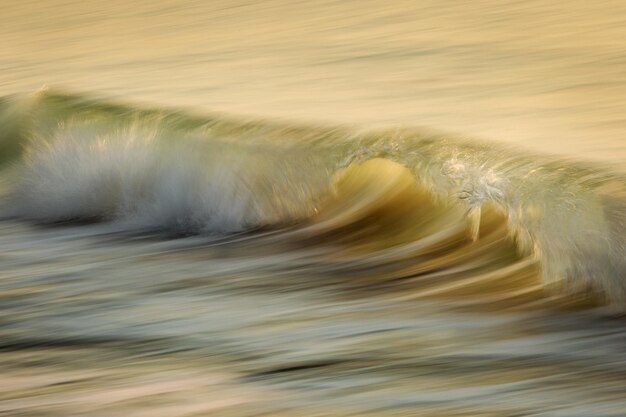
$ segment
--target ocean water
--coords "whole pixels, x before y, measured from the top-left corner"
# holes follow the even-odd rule
[[[151,2],[27,2],[3,5],[0,20],[0,378],[0,414],[11,416],[618,416],[626,415],[626,185],[624,4],[620,2],[404,2],[173,2],[160,0]]]

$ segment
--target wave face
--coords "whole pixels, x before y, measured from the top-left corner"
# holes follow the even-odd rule
[[[452,138],[437,132],[405,128],[371,131],[332,126],[302,126],[279,121],[238,119],[220,115],[198,115],[176,110],[135,107],[89,96],[48,90],[25,96],[13,96],[0,99],[0,154],[3,215],[44,223],[76,221],[105,221],[124,231],[157,231],[174,235],[239,236],[261,252],[284,254],[284,268],[298,268],[327,276],[356,277],[369,283],[401,282],[408,297],[452,296],[485,305],[512,306],[544,300],[574,302],[598,299],[619,302],[626,300],[626,178],[599,166],[528,153],[493,144]]]

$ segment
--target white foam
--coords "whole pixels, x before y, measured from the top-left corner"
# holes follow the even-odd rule
[[[189,137],[182,138],[165,137],[156,131],[136,126],[107,133],[93,125],[74,125],[61,129],[51,138],[34,140],[27,152],[21,180],[15,193],[16,209],[20,216],[39,221],[50,222],[78,219],[102,219],[122,222],[130,228],[161,228],[183,232],[236,232],[268,224],[284,222],[305,214],[310,207],[311,191],[296,187],[291,194],[285,191],[285,182],[291,181],[275,162],[270,152],[263,153],[253,147]]]

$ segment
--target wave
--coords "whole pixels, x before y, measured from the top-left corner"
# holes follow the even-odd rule
[[[426,129],[402,128],[366,131],[342,126],[310,126],[272,120],[239,119],[219,114],[199,115],[187,111],[135,106],[83,94],[44,90],[31,94],[0,98],[0,160],[3,214],[40,223],[75,221],[106,221],[128,231],[157,230],[176,235],[200,234],[221,237],[243,232],[261,250],[293,254],[283,266],[326,276],[357,277],[371,285],[382,282],[400,283],[405,297],[465,297],[485,305],[511,306],[546,299],[589,300],[593,298],[622,304],[626,299],[626,180],[623,175],[594,164],[529,153],[487,142],[460,139]]]

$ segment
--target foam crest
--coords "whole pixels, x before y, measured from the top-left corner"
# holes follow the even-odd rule
[[[103,131],[99,126],[90,124],[64,127],[50,138],[36,138],[26,153],[20,183],[17,188],[15,210],[20,216],[42,222],[56,222],[74,220],[99,220],[123,222],[129,228],[149,228],[164,229],[179,233],[230,233],[268,225],[290,222],[312,210],[312,191],[304,187],[288,191],[284,185],[295,180],[282,170],[276,157],[253,147],[244,148],[232,143],[226,144],[191,136],[183,138],[164,137],[157,130],[135,125],[112,132]]]

